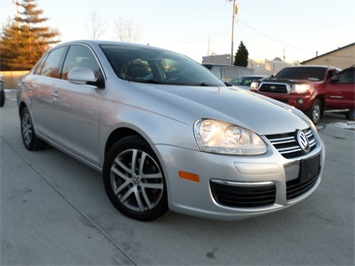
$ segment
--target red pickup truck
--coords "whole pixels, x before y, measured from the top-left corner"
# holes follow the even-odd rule
[[[273,77],[269,79],[264,79],[258,82],[253,82],[250,90],[258,93],[286,103],[295,107],[305,112],[316,125],[321,118],[325,109],[344,109],[355,110],[355,78],[354,67],[349,68],[342,71],[336,67],[326,66],[294,66],[284,68]]]

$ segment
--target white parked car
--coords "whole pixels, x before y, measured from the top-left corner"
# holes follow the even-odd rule
[[[106,192],[113,205],[123,214],[135,219],[147,221],[157,219],[169,210],[181,213],[214,219],[233,220],[251,217],[283,209],[301,201],[314,192],[320,183],[324,160],[324,147],[315,127],[302,112],[274,100],[241,90],[232,90],[206,68],[183,55],[149,46],[113,42],[93,41],[78,41],[62,44],[48,51],[27,75],[20,80],[17,97],[23,142],[28,150],[39,150],[50,144],[102,173]]]

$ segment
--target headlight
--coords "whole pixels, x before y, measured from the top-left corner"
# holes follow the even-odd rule
[[[195,122],[194,128],[194,132],[197,143],[201,151],[223,154],[238,155],[255,155],[264,154],[266,151],[266,145],[258,135],[252,131],[246,129],[226,122],[209,119],[200,119]]]
[[[295,84],[293,85],[292,85],[291,89],[291,93],[297,93],[301,94],[307,92],[311,88],[309,84]]]
[[[255,81],[253,81],[250,86],[250,90],[255,91],[257,91],[259,86],[259,82]]]

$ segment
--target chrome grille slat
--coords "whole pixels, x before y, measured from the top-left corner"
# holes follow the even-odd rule
[[[293,147],[287,148],[281,148],[277,150],[282,154],[285,153],[288,153],[297,151],[301,151],[302,149],[298,146],[299,147],[294,146]]]
[[[259,89],[260,92],[277,93],[288,94],[290,90],[290,85],[286,83],[277,83],[271,82],[273,83],[265,82],[261,82]]]
[[[274,145],[285,143],[289,143],[294,142],[294,138],[293,137],[288,140],[284,139],[285,140],[281,139],[277,140],[278,141],[273,140],[272,143]]]
[[[271,143],[278,151],[278,152],[286,158],[292,158],[304,155],[304,152],[299,145],[296,139],[296,133],[294,132],[290,132],[288,133],[287,133],[271,135],[266,136]],[[311,150],[315,148],[316,146],[316,141],[312,132],[311,127],[307,129],[303,130],[309,141],[310,148]]]

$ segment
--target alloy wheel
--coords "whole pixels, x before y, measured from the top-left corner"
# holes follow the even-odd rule
[[[127,208],[136,212],[144,212],[152,209],[158,205],[163,195],[164,189],[164,184],[163,175],[157,162],[147,153],[141,150],[135,149],[130,149],[122,152],[116,157],[111,167],[111,171],[110,176],[112,189],[118,200]]]
[[[26,145],[30,146],[33,136],[33,131],[32,122],[30,117],[28,113],[26,112],[25,112],[22,117],[22,124],[21,122],[22,129],[22,133],[23,139]]]

